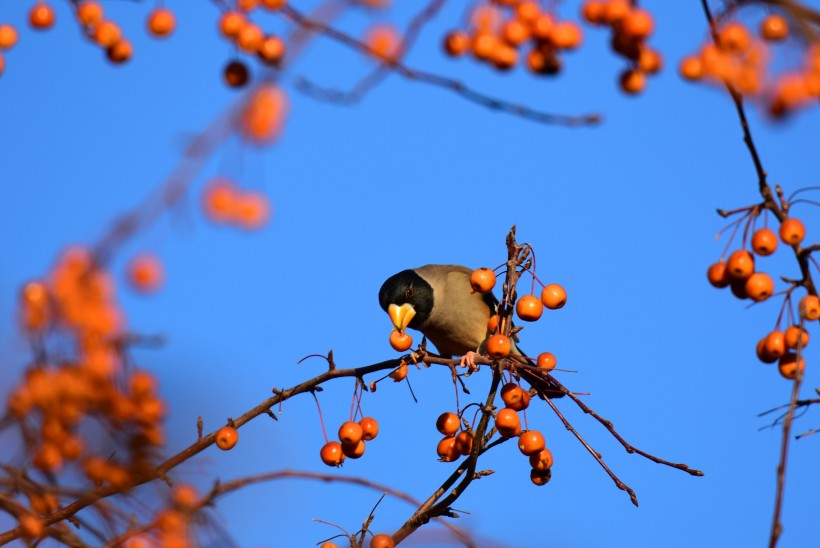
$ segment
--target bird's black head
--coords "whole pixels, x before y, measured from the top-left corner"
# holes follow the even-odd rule
[[[402,305],[406,303],[412,305],[416,313],[409,325],[415,329],[429,318],[433,307],[434,292],[430,284],[426,281],[413,270],[409,269],[393,275],[384,282],[379,292],[379,304],[386,312],[390,304]]]

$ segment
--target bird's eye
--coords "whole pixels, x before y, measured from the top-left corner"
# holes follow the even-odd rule
[[[414,293],[413,286],[411,285],[413,284],[409,285],[406,291],[406,297],[407,299],[411,299],[413,297]]]

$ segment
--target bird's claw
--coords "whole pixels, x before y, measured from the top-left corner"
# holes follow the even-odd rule
[[[460,366],[469,368],[472,371],[476,371],[477,367],[475,360],[476,353],[472,351],[468,351],[460,360]]]

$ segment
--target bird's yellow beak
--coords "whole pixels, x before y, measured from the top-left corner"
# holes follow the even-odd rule
[[[394,326],[399,332],[403,332],[416,314],[416,312],[411,304],[405,303],[400,306],[395,304],[389,304],[388,313]]]

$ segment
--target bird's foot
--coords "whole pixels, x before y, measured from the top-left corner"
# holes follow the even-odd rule
[[[460,364],[461,367],[466,367],[473,371],[477,370],[477,366],[475,360],[476,353],[472,351],[468,351],[461,359]]]

